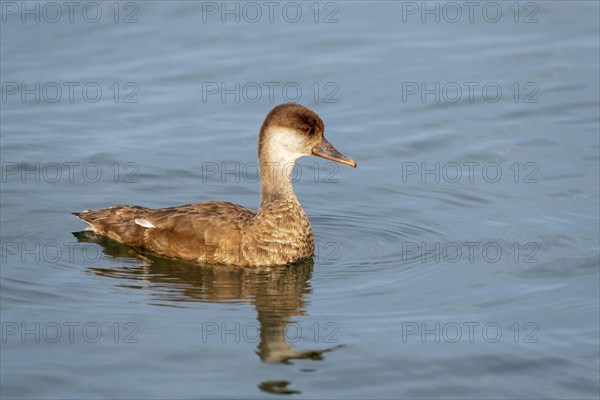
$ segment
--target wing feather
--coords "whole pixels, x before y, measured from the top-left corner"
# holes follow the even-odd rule
[[[242,229],[255,215],[253,211],[241,206],[225,202],[207,202],[209,203],[191,204],[169,208],[151,209],[134,206],[117,206],[105,209],[81,212],[76,215],[91,226],[93,230],[125,244],[144,248],[153,252],[174,258],[211,263],[238,263],[241,256],[239,249]],[[231,258],[236,256],[236,262]]]

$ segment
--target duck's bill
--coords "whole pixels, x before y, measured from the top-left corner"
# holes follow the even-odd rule
[[[321,142],[312,149],[312,154],[320,157],[351,166],[356,169],[356,165],[355,161],[336,150],[331,143],[329,143],[324,137]]]

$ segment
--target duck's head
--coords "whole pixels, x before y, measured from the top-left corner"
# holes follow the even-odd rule
[[[261,162],[273,162],[294,163],[299,157],[313,155],[352,166],[356,167],[355,161],[336,150],[326,139],[324,135],[324,124],[320,117],[313,111],[301,105],[293,103],[277,105],[267,115],[260,130],[258,155]]]

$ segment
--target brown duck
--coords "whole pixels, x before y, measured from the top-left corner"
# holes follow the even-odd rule
[[[324,124],[318,115],[306,107],[296,104],[283,104],[275,107],[268,113],[259,132],[258,154],[261,188],[261,197],[258,212],[227,202],[210,202],[155,209],[132,206],[115,206],[105,209],[86,211],[74,214],[89,225],[92,230],[124,244],[137,247],[167,257],[208,264],[222,264],[244,266],[265,266],[289,264],[312,256],[314,249],[314,241],[309,220],[293,192],[291,180],[292,166],[300,156],[314,155],[356,167],[356,163],[336,150],[324,137]]]

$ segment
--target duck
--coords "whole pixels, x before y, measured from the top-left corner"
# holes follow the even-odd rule
[[[149,208],[127,205],[112,206],[108,208],[72,213],[88,225],[89,230],[123,244],[163,257],[182,260],[196,264],[227,265],[246,267],[264,267],[292,264],[313,256],[315,245],[310,222],[293,191],[291,174],[296,160],[303,156],[317,156],[356,168],[356,162],[336,149],[324,136],[324,123],[317,113],[302,105],[295,103],[286,103],[275,106],[266,116],[258,134],[258,158],[260,185],[260,200],[257,212],[230,202],[214,201],[163,208]]]

